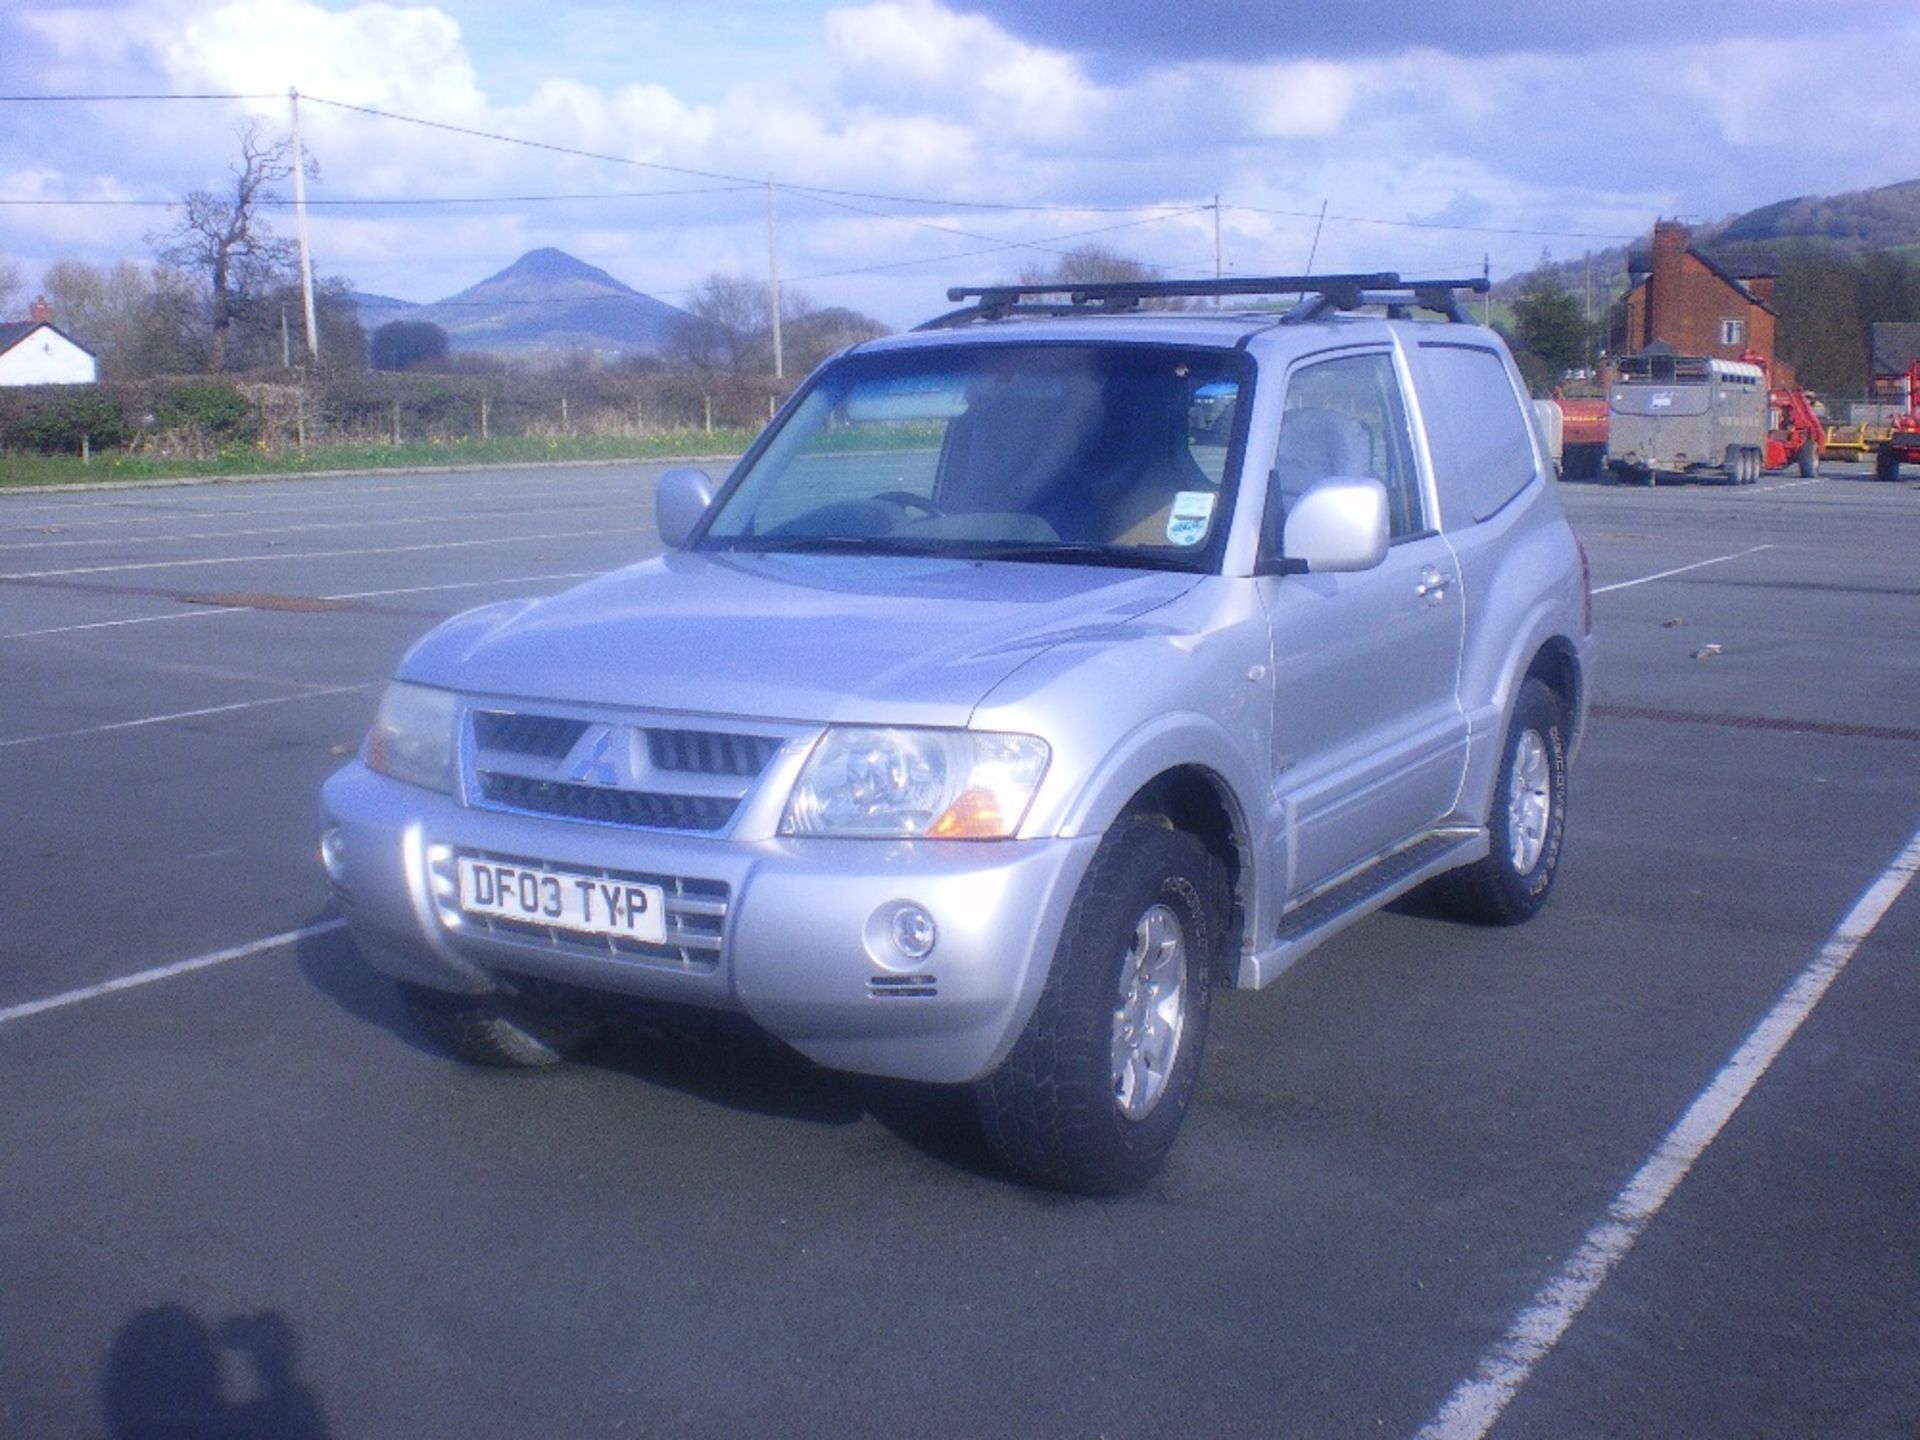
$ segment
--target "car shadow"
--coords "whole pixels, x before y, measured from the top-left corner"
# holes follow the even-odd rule
[[[849,1126],[869,1117],[899,1140],[941,1163],[972,1174],[999,1177],[980,1128],[969,1089],[851,1075],[817,1065],[742,1016],[716,1015],[684,1008],[634,1003],[614,1011],[606,1029],[575,1056],[573,1061],[734,1111],[818,1125]],[[450,1064],[463,1064],[414,1028],[393,982],[367,964],[343,929],[306,936],[296,947],[296,965],[311,987],[354,1019],[385,1031],[414,1051]],[[321,925],[332,916],[323,912],[312,923]]]
[[[294,953],[297,967],[310,985],[352,1018],[386,1031],[419,1053],[444,1059],[446,1052],[431,1043],[411,1025],[394,983],[367,964],[344,929],[329,929],[317,934],[308,934],[298,944]],[[337,918],[329,909],[309,922],[308,929],[325,924]]]

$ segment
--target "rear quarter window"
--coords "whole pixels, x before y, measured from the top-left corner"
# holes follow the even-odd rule
[[[1490,349],[1462,344],[1423,344],[1418,347],[1422,406],[1444,516],[1463,504],[1477,522],[1488,519],[1518,495],[1535,477],[1537,461],[1532,431],[1501,357]]]

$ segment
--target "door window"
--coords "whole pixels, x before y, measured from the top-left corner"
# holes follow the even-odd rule
[[[1403,394],[1391,357],[1384,352],[1340,357],[1303,366],[1290,377],[1277,443],[1268,510],[1270,553],[1279,553],[1278,542],[1286,511],[1312,483],[1328,476],[1365,476],[1381,481],[1389,497],[1391,538],[1396,541],[1430,530],[1423,491],[1414,461]]]

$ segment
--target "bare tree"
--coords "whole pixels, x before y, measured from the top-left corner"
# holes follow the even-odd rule
[[[287,139],[269,137],[258,119],[246,122],[239,130],[240,158],[231,168],[233,180],[228,192],[193,191],[184,198],[181,216],[171,229],[145,236],[162,264],[203,278],[207,286],[209,343],[208,368],[215,371],[226,369],[228,338],[234,323],[263,293],[288,280],[296,258],[292,241],[274,235],[260,212],[265,203],[279,198],[273,187],[292,174],[291,144]]]
[[[14,306],[22,287],[22,275],[19,265],[9,257],[0,253],[0,322],[12,316]]]
[[[699,283],[684,308],[688,318],[676,324],[667,339],[668,355],[701,369],[743,372],[753,355],[756,338],[770,330],[769,292],[766,283],[741,276],[715,272]]]
[[[1089,243],[1064,251],[1052,263],[1030,265],[1022,269],[1019,279],[1021,285],[1061,284],[1063,288],[1075,284],[1150,280],[1156,277],[1149,266],[1101,245]]]
[[[43,284],[58,326],[96,354],[103,379],[131,379],[198,368],[201,358],[194,345],[198,311],[189,281],[179,271],[152,269],[124,259],[109,268],[72,260],[58,260],[47,269]]]

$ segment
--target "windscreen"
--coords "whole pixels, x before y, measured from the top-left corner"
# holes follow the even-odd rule
[[[1240,353],[1149,345],[1103,346],[993,344],[849,356],[823,372],[731,484],[700,546],[742,550],[852,550],[1202,569],[1215,567],[1231,508],[1232,484],[1250,391],[1251,363]]]

